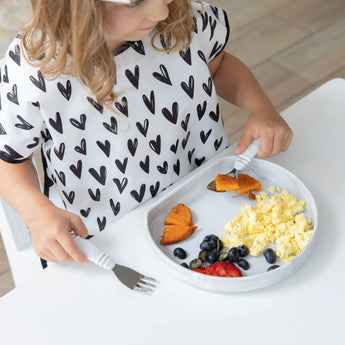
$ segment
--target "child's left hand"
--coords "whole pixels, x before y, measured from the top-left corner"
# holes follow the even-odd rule
[[[270,157],[278,154],[282,151],[286,151],[289,147],[292,140],[293,132],[285,121],[281,116],[274,108],[274,107],[270,105],[262,109],[256,109],[251,111],[243,132],[242,136],[238,143],[235,154],[239,154],[243,152],[254,139],[260,138],[260,149],[257,155],[258,158]]]

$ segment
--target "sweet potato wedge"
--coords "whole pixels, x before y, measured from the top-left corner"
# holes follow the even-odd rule
[[[197,226],[179,225],[166,225],[164,229],[164,232],[162,237],[160,241],[160,244],[165,245],[171,244],[182,241],[183,240],[190,236],[197,228]]]
[[[177,206],[173,207],[167,218],[165,220],[164,225],[183,225],[192,226],[193,224],[192,216],[191,212],[189,208],[183,204],[178,204]]]

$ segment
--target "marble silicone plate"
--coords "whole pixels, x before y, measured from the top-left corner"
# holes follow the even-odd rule
[[[235,292],[248,291],[266,287],[275,284],[291,275],[307,260],[313,248],[317,232],[317,208],[312,194],[300,179],[284,168],[266,160],[254,159],[250,165],[243,171],[261,182],[264,192],[272,185],[281,189],[285,189],[292,195],[306,202],[304,213],[307,218],[312,220],[314,227],[312,236],[308,244],[300,254],[285,265],[281,260],[276,261],[280,268],[267,272],[269,265],[262,256],[257,258],[247,257],[250,264],[250,269],[246,271],[242,270],[243,277],[237,278],[226,278],[209,276],[192,271],[181,266],[181,262],[189,263],[193,259],[197,257],[200,250],[199,245],[204,237],[209,234],[216,234],[221,238],[225,236],[223,229],[225,223],[231,220],[236,215],[241,212],[240,207],[246,203],[255,205],[255,201],[248,200],[248,196],[239,196],[236,192],[216,193],[208,190],[205,186],[219,173],[225,173],[231,170],[236,156],[228,156],[215,160],[211,163],[201,167],[189,175],[175,188],[174,187],[150,207],[145,217],[149,240],[158,256],[163,260],[170,272],[178,278],[192,285],[203,289],[220,292]],[[199,227],[189,238],[176,244],[166,245],[160,245],[160,240],[163,233],[165,219],[173,207],[179,203],[183,203],[190,208],[193,216],[193,223]],[[187,260],[180,260],[173,255],[173,250],[177,247],[182,247],[188,252]]]

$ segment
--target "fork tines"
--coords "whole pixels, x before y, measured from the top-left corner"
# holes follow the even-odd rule
[[[149,294],[153,293],[154,289],[158,283],[159,282],[155,279],[151,277],[142,275],[136,285],[135,284],[134,290],[144,293]]]

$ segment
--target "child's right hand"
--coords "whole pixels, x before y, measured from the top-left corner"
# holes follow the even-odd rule
[[[72,213],[49,204],[49,206],[44,208],[37,217],[33,217],[30,221],[29,227],[31,231],[31,236],[34,249],[37,254],[40,257],[50,262],[58,262],[75,261],[81,264],[85,264],[89,261],[79,249],[71,236],[71,232],[83,238],[87,236],[88,232],[80,217]]]

